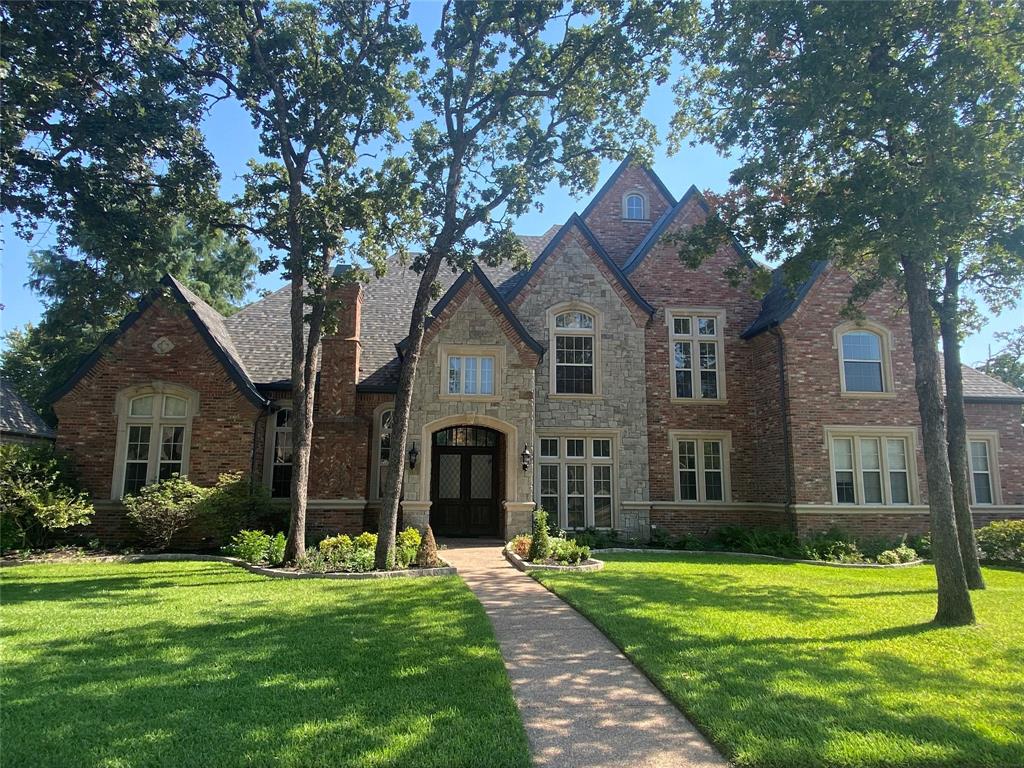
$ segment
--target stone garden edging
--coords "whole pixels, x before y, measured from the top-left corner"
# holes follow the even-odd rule
[[[505,557],[510,563],[520,571],[527,572],[534,570],[560,571],[567,572],[588,572],[597,571],[603,569],[605,565],[603,561],[592,558],[581,564],[574,566],[570,566],[539,564],[535,564],[524,560],[506,547],[502,550]]]
[[[294,579],[320,578],[350,580],[429,577],[458,575],[457,568],[447,564],[442,567],[391,571],[374,571],[354,573],[342,572],[313,573],[254,565],[237,558],[219,555],[176,553],[103,556],[95,558],[84,557],[79,560],[94,560],[100,562],[127,562],[131,563],[180,561],[222,562],[246,569],[252,573],[273,578]],[[10,566],[49,563],[58,564],[76,561],[70,558],[65,560],[39,558],[31,559],[15,560],[8,559],[0,561],[0,565]]]
[[[724,555],[802,564],[847,568],[904,568],[925,564],[925,560],[920,558],[904,563],[887,564],[871,563],[845,563],[815,560],[790,558],[752,553],[726,551],[686,550],[643,548],[612,547],[608,548],[591,549],[595,553],[637,553],[660,554],[693,555]]]

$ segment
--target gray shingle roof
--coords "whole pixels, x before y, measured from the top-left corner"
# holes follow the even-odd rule
[[[749,327],[741,333],[741,338],[750,339],[774,326],[780,324],[796,310],[813,285],[824,272],[827,264],[824,260],[814,264],[808,277],[797,285],[791,287],[787,282],[783,268],[779,267],[773,270],[771,287],[764,297],[759,315]]]
[[[50,439],[55,438],[55,433],[14,388],[11,382],[6,379],[0,379],[0,432],[12,435]]]
[[[962,365],[964,396],[965,401],[972,400],[995,400],[1024,403],[1024,392],[994,377],[966,365]]]
[[[253,381],[263,385],[290,381],[291,342],[290,337],[290,286],[286,285],[261,299],[245,307],[224,321]]]

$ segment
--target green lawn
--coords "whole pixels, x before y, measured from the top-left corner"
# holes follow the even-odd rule
[[[527,744],[500,654],[483,609],[458,577],[377,581],[281,580],[264,578],[222,563],[169,563],[35,565],[2,569],[0,709],[4,766],[205,766],[478,766],[528,766]]]
[[[1024,573],[987,568],[988,591],[974,594],[979,626],[944,630],[929,623],[935,611],[934,572],[930,567],[885,570],[845,569],[757,561],[719,556],[606,555],[606,570],[591,574],[538,573],[535,577],[586,615],[638,664],[728,756],[741,766],[1024,766]]]

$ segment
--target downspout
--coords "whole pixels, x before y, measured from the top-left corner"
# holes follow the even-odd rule
[[[783,436],[784,442],[783,451],[786,491],[785,490],[787,512],[792,513],[795,500],[795,482],[791,450],[791,432],[788,405],[788,390],[786,378],[786,354],[785,341],[778,322],[774,322],[770,329],[777,341],[777,351],[779,367],[779,387],[778,392]]]

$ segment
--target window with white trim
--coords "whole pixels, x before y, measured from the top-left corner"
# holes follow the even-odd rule
[[[994,453],[991,441],[984,439],[969,439],[969,466],[970,470],[972,502],[978,505],[989,505],[994,503],[995,498],[992,466]]]
[[[677,501],[698,503],[727,501],[729,496],[728,458],[729,442],[727,434],[713,433],[678,432],[673,434],[673,451],[676,469],[675,489]]]
[[[588,395],[595,394],[596,323],[593,314],[580,310],[568,310],[554,315],[553,330],[555,354],[553,362],[554,394],[578,394]]]
[[[378,418],[376,454],[377,465],[377,485],[376,492],[377,498],[383,498],[391,452],[391,435],[394,413],[392,409],[386,409],[380,413]]]
[[[882,434],[848,435],[835,435],[831,437],[831,458],[834,502],[838,504],[873,505],[902,505],[911,503],[911,464],[913,456],[907,437],[901,436],[891,436]]]
[[[723,371],[724,313],[680,310],[671,310],[667,317],[669,329],[672,379],[671,384],[673,398],[684,400],[720,400],[725,398],[725,391]]]
[[[613,490],[614,460],[613,438],[609,436],[573,436],[569,437],[542,437],[539,441],[538,497],[541,505],[549,514],[549,521],[563,529],[611,528],[613,524],[614,495]]]
[[[885,391],[883,368],[883,346],[881,338],[878,334],[865,330],[856,330],[843,333],[841,337],[841,352],[844,377],[844,391],[851,392],[881,393]]]
[[[184,397],[164,392],[153,392],[132,397],[128,402],[124,420],[124,447],[123,472],[120,496],[134,494],[150,483],[169,478],[174,474],[187,475],[187,453],[190,437],[190,400]]]
[[[291,488],[293,451],[292,430],[292,411],[290,407],[282,407],[273,414],[273,426],[270,445],[270,480],[271,496],[275,498],[290,498]]]
[[[447,393],[451,395],[495,395],[495,356],[473,355],[460,355],[450,354],[447,361]]]
[[[646,220],[647,218],[645,198],[641,194],[633,193],[627,195],[624,202],[624,218],[628,220]]]

